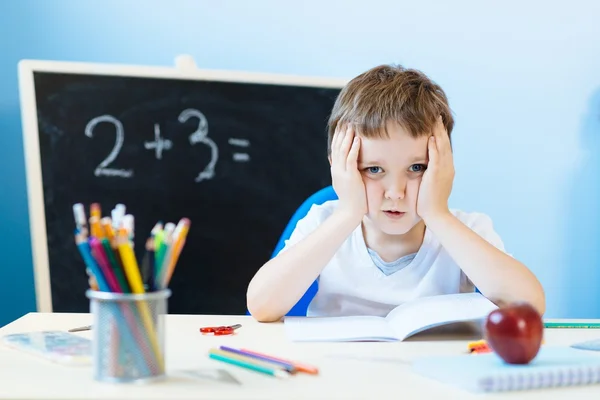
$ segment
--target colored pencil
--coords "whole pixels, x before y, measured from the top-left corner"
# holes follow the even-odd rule
[[[152,237],[147,239],[145,246],[146,251],[142,263],[142,270],[141,272],[142,280],[147,291],[154,291],[154,266],[155,262],[154,241]]]
[[[600,322],[544,322],[544,328],[562,328],[583,329],[600,329]]]
[[[117,243],[123,264],[124,270],[131,289],[132,293],[139,294],[145,293],[138,265],[131,244],[129,240],[127,231],[123,228],[121,228],[117,237]],[[141,318],[148,336],[148,339],[156,357],[159,366],[163,366],[164,364],[162,355],[158,343],[158,339],[155,331],[153,327],[153,320],[146,302],[140,302],[138,306]]]
[[[292,365],[299,371],[311,374],[318,374],[319,371],[317,367],[313,366],[307,364],[289,360],[287,360],[272,356],[253,351],[245,348],[239,349],[249,355],[253,355],[269,360],[276,361]]]
[[[112,246],[114,243],[115,237],[114,230],[112,226],[112,221],[110,217],[105,217],[100,220],[100,225],[101,225],[104,237],[108,239]]]
[[[90,207],[90,218],[86,219],[84,204],[78,203],[73,205],[73,213],[76,225],[75,242],[85,265],[91,290],[104,292],[142,294],[166,288],[175,268],[183,247],[189,226],[189,219],[183,217],[178,226],[168,222],[164,228],[161,222],[157,223],[146,241],[146,250],[142,263],[138,264],[133,248],[135,235],[134,217],[131,213],[127,214],[125,204],[117,204],[108,217],[102,217],[100,203],[92,203]],[[141,357],[134,357],[142,374],[150,369],[154,372],[164,372],[164,359],[159,346],[155,322],[148,306],[148,301],[135,301],[130,305],[123,302],[107,305],[116,319],[117,325],[125,327],[118,333],[125,335],[122,339],[128,347],[133,348]]]
[[[287,371],[278,367],[258,361],[248,357],[239,356],[217,349],[211,349],[209,352],[209,357],[213,359],[221,361],[234,365],[280,378],[287,378],[291,375]]]
[[[88,225],[84,207],[82,203],[78,203],[73,206],[73,210],[76,227],[86,238],[89,232],[88,229]]]
[[[93,216],[89,218],[90,232],[91,236],[95,237],[99,239],[103,238],[104,236],[101,226],[99,217]]]
[[[110,264],[108,257],[107,257],[103,246],[101,242],[95,237],[91,237],[89,240],[89,244],[91,248],[93,255],[97,262],[108,285],[110,291],[118,293],[122,293],[122,290],[119,285]]]
[[[76,235],[76,243],[82,257],[88,268],[89,268],[96,280],[100,291],[109,292],[110,288],[99,266],[93,257],[89,243],[85,239],[83,234],[79,232]],[[135,349],[136,345],[136,342],[139,342],[139,338],[134,338],[131,331],[126,328],[125,337],[130,347]],[[113,314],[120,322],[118,323],[122,324],[125,322],[124,317],[119,311],[115,304],[110,308]],[[139,363],[138,367],[143,371],[148,371],[148,366],[143,363]],[[129,326],[135,326],[136,324],[132,324],[129,320]],[[122,308],[127,308],[124,304]],[[142,353],[146,353],[143,350]],[[136,356],[136,362],[138,362]],[[150,362],[148,365],[152,365]]]
[[[298,371],[293,364],[287,362],[277,361],[264,356],[260,356],[246,352],[242,350],[237,349],[226,346],[219,346],[220,350],[234,354],[235,354],[249,358],[267,363],[273,364],[281,368],[286,370],[290,373],[294,373]]]
[[[156,260],[155,285],[158,290],[163,288],[164,279],[168,265],[168,261],[171,257],[173,238],[173,234],[176,228],[176,224],[170,222],[165,224],[164,233],[163,239],[161,245],[159,250],[158,248],[158,256]]]
[[[184,218],[180,220],[175,232],[174,237],[173,249],[169,259],[165,277],[163,281],[163,287],[168,286],[178,260],[185,243],[190,227],[190,219]]]
[[[105,238],[101,240],[101,242],[109,262],[109,264],[118,283],[120,289],[122,293],[130,293],[130,289],[126,279],[120,263],[117,259],[114,250],[110,244],[109,239]]]

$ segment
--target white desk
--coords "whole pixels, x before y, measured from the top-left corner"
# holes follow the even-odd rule
[[[438,398],[451,399],[465,399],[486,397],[520,399],[562,399],[582,395],[586,398],[600,398],[600,385],[515,392],[503,394],[481,395],[459,390],[419,376],[410,372],[410,362],[418,356],[438,354],[456,354],[466,352],[468,340],[477,339],[465,337],[443,341],[428,337],[393,343],[294,343],[287,340],[281,323],[261,324],[246,316],[210,316],[168,315],[166,322],[166,366],[169,377],[163,381],[144,385],[99,383],[93,380],[91,366],[64,366],[0,345],[0,398],[23,399],[221,399],[388,399]],[[208,349],[220,345],[247,348],[316,365],[320,368],[320,375],[297,374],[289,379],[278,379],[207,358]],[[0,336],[10,333],[45,330],[64,330],[92,323],[90,314],[31,313],[0,329]],[[599,337],[600,329],[546,329],[545,340],[547,344],[567,344]],[[228,370],[241,384],[224,383],[208,379],[195,379],[186,377],[182,370],[216,369]],[[239,323],[243,325],[234,336],[204,336],[199,333],[200,326]],[[78,334],[88,337],[92,334],[88,331]]]

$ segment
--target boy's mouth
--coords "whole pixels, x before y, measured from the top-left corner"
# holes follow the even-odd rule
[[[383,211],[386,216],[393,219],[397,219],[402,217],[405,213],[406,212],[402,212],[393,210],[387,210]]]

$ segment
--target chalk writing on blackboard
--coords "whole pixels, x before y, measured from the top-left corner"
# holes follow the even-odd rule
[[[229,138],[228,143],[233,146],[244,147],[249,147],[250,143],[249,141],[245,139]],[[245,162],[250,161],[250,157],[249,154],[245,153],[239,153],[237,152],[233,154],[233,160],[236,162]]]
[[[102,115],[91,120],[86,126],[85,131],[85,135],[91,138],[93,137],[93,130],[99,123],[106,122],[114,124],[116,131],[116,138],[114,147],[109,154],[96,168],[94,172],[96,176],[103,176],[116,177],[129,178],[133,176],[133,170],[128,170],[112,168],[108,168],[118,155],[122,147],[124,140],[124,129],[122,123],[114,117],[110,115]]]
[[[212,139],[208,137],[208,122],[205,116],[199,111],[191,108],[182,111],[178,118],[181,123],[185,123],[189,118],[194,117],[198,118],[198,126],[195,132],[191,134],[189,139],[191,144],[201,143],[207,145],[211,150],[211,159],[207,166],[204,169],[195,179],[196,183],[206,179],[211,179],[214,177],[215,167],[219,157],[218,148]]]
[[[154,124],[154,130],[155,136],[154,141],[146,142],[144,144],[145,149],[151,150],[154,149],[157,160],[161,160],[162,156],[163,150],[170,150],[173,144],[171,140],[162,138],[161,135],[160,128],[159,124]]]
[[[125,138],[125,130],[123,124],[118,119],[111,115],[103,115],[94,118],[88,122],[85,128],[85,135],[93,139],[94,128],[101,123],[110,123],[114,125],[116,138],[114,146],[108,155],[96,168],[94,172],[95,176],[130,178],[134,176],[134,171],[130,169],[115,168],[111,166],[121,151]],[[215,175],[215,169],[219,156],[219,150],[217,145],[208,135],[208,120],[201,111],[190,108],[182,111],[178,117],[178,122],[185,123],[191,118],[198,118],[198,124],[195,131],[190,134],[189,139],[190,145],[202,144],[208,146],[211,151],[211,157],[208,163],[195,179],[196,182],[212,179]],[[162,160],[163,151],[173,149],[172,141],[161,136],[160,125],[154,123],[154,141],[144,141],[144,149],[149,150],[154,150],[156,159]],[[249,140],[240,138],[229,138],[228,142],[231,146],[239,148],[247,148],[251,145]],[[236,162],[250,162],[250,154],[243,152],[233,152],[232,159]]]

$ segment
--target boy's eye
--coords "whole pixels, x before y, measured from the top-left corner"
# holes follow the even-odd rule
[[[370,173],[372,174],[376,174],[381,172],[382,171],[381,167],[374,166],[372,167],[367,167],[365,170]]]
[[[412,172],[422,172],[426,170],[427,169],[427,165],[423,164],[414,164],[410,166],[409,169]]]

